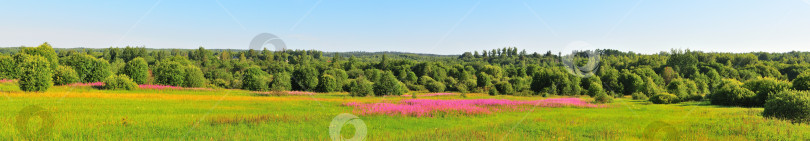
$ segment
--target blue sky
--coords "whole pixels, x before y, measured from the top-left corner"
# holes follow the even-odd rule
[[[673,48],[725,52],[767,51],[771,52],[810,51],[810,0],[612,0],[606,1],[584,0],[534,1],[512,0],[442,0],[438,1],[404,0],[365,1],[351,0],[232,1],[200,0],[78,1],[12,1],[0,0],[0,46],[34,46],[46,41],[59,48],[76,47],[104,48],[112,46],[145,46],[149,48],[222,48],[247,49],[252,38],[261,33],[272,33],[282,38],[290,49],[315,49],[327,51],[395,51],[441,54],[459,54],[468,51],[514,46],[531,52],[562,51],[590,48],[607,48],[645,53],[655,53]],[[572,46],[571,43],[587,43],[591,46]]]

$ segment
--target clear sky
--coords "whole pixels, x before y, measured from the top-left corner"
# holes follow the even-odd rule
[[[0,0],[0,47],[35,46],[47,41],[58,48],[79,47],[102,48],[113,46],[145,46],[149,48],[222,48],[247,49],[252,38],[261,33],[275,34],[285,41],[289,49],[314,49],[326,51],[394,51],[441,54],[459,54],[468,51],[514,46],[531,52],[562,51],[587,48],[576,44],[587,43],[593,48],[607,48],[645,53],[655,53],[673,48],[725,52],[767,51],[771,52],[810,51],[810,0],[581,0],[530,1],[516,0],[365,0],[292,0],[288,1],[170,0],[137,0],[115,1],[56,0],[16,1]]]

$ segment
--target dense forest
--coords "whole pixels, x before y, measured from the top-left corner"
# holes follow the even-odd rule
[[[765,52],[741,53],[724,53],[683,50],[674,50],[652,54],[641,54],[607,49],[595,51],[599,54],[596,73],[584,75],[570,72],[572,66],[567,66],[561,61],[563,53],[531,53],[512,47],[466,52],[461,55],[436,55],[393,52],[372,53],[364,52],[326,53],[315,50],[292,50],[278,51],[264,50],[182,49],[148,49],[144,47],[133,47],[96,49],[84,48],[53,48],[47,42],[37,47],[0,48],[0,79],[17,79],[22,91],[46,91],[50,86],[77,83],[105,82],[103,89],[134,89],[139,84],[169,85],[173,86],[242,89],[254,91],[288,91],[347,92],[354,96],[377,96],[400,95],[414,91],[425,92],[435,92],[484,93],[493,95],[548,96],[554,95],[569,96],[589,95],[599,102],[610,102],[612,98],[628,96],[661,104],[706,100],[716,105],[752,107],[765,107],[764,115],[801,120],[810,117],[808,94],[803,90],[810,90],[810,52],[771,53]],[[584,52],[573,52],[576,66],[581,66],[593,60]],[[786,113],[785,107],[804,108],[804,113]]]

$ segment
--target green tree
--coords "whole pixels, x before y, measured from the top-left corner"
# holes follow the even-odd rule
[[[0,79],[15,79],[17,78],[18,70],[16,61],[10,56],[2,55],[0,55]]]
[[[349,84],[350,86],[350,95],[353,96],[359,96],[361,97],[374,94],[373,93],[373,83],[367,80],[363,77],[361,77],[356,79]]]
[[[627,70],[623,70],[621,76],[620,75],[619,80],[622,84],[622,86],[624,86],[623,90],[623,94],[628,95],[640,91],[644,84],[644,80],[639,76]]]
[[[323,92],[334,92],[339,91],[341,87],[339,85],[336,78],[334,76],[327,74],[323,74],[319,79],[318,87],[318,91]]]
[[[501,81],[503,82],[500,82],[495,85],[498,91],[502,94],[511,95],[515,93],[515,91],[513,87],[513,85],[508,82],[505,81]]]
[[[291,90],[292,87],[291,82],[291,77],[289,73],[285,72],[278,72],[280,73],[275,73],[273,76],[273,80],[271,86],[271,90],[276,91],[286,91]]]
[[[757,103],[757,99],[756,94],[752,91],[742,87],[743,83],[736,80],[731,79],[727,79],[722,82],[720,88],[716,92],[712,94],[711,99],[711,104],[717,105],[734,106],[742,106],[746,107],[755,106]]]
[[[54,72],[53,79],[54,84],[57,85],[63,85],[75,83],[80,81],[78,77],[78,75],[71,67],[65,66],[58,66]]]
[[[112,75],[108,77],[103,81],[106,84],[102,87],[105,89],[112,90],[132,90],[137,88],[138,86],[132,79],[127,76],[122,74],[123,75]]]
[[[257,67],[248,67],[250,68],[246,69],[242,79],[242,88],[247,90],[258,91],[267,91],[269,86],[268,84],[270,77],[266,72]]]
[[[138,84],[146,84],[147,80],[149,76],[148,68],[148,64],[143,58],[139,57],[133,59],[127,63],[123,70],[123,74],[126,74]]]
[[[789,90],[791,86],[791,82],[783,81],[768,77],[765,78],[760,78],[754,79],[747,81],[743,84],[743,87],[752,91],[756,94],[757,102],[754,106],[763,106],[767,100],[770,94],[778,93],[782,91]]]
[[[27,54],[29,55],[36,56],[38,55],[45,58],[49,63],[49,65],[53,71],[59,64],[57,55],[51,45],[46,42],[35,48],[27,47],[25,47],[21,49],[21,53]]]
[[[185,67],[185,81],[184,86],[187,87],[202,87],[206,86],[207,82],[207,79],[205,79],[204,75],[201,70],[197,67],[192,65],[188,65],[190,66]]]
[[[293,87],[298,89],[299,90],[310,91],[315,91],[318,85],[318,79],[319,73],[315,68],[307,66],[298,66],[293,74],[293,77],[294,83]]]
[[[158,84],[170,85],[175,86],[185,86],[185,82],[186,70],[185,68],[186,66],[174,61],[165,60],[160,62],[155,66],[153,74],[155,78],[155,82]]]
[[[445,84],[442,83],[437,81],[430,81],[424,86],[431,92],[444,92],[444,91],[446,88]]]
[[[22,54],[18,59],[21,59],[17,66],[20,70],[20,78],[18,83],[21,90],[29,92],[34,91],[45,91],[53,85],[52,78],[53,73],[51,69],[49,61],[43,57],[38,55],[34,56]]]
[[[810,90],[810,71],[805,71],[807,72],[802,73],[795,78],[792,82],[793,84],[793,88],[797,90]]]
[[[83,83],[84,82],[99,82],[105,79],[112,74],[110,64],[106,60],[93,57],[94,56],[83,54],[74,54],[65,59],[65,65],[70,66],[76,71]]]
[[[784,91],[774,94],[772,98],[768,99],[764,106],[763,117],[774,117],[780,119],[790,120],[795,123],[810,123],[810,103],[810,92],[806,91],[801,91],[787,90],[789,91]]]
[[[396,95],[398,96],[402,94],[400,82],[397,79],[393,74],[392,72],[388,71],[386,71],[382,76],[379,81],[374,83],[373,87],[374,89],[374,94],[378,96],[392,95]]]

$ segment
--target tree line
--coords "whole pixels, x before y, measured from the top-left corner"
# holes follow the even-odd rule
[[[134,47],[95,49],[82,48],[54,49],[47,42],[37,47],[2,48],[0,54],[0,79],[18,79],[22,91],[44,91],[53,85],[62,85],[81,82],[104,82],[107,89],[132,89],[138,84],[154,84],[187,87],[200,87],[240,89],[255,91],[282,91],[347,92],[353,96],[370,96],[401,95],[410,91],[433,92],[487,93],[491,95],[508,95],[539,96],[560,95],[569,96],[588,95],[606,103],[613,98],[628,95],[634,98],[661,104],[707,100],[716,105],[756,107],[764,107],[777,96],[786,95],[807,99],[806,90],[810,90],[810,52],[769,53],[765,52],[739,53],[724,53],[683,50],[674,50],[652,54],[643,54],[606,49],[595,51],[601,54],[595,74],[584,77],[571,73],[561,61],[563,53],[529,53],[514,47],[468,52],[458,55],[431,55],[400,53],[369,53],[365,52],[327,53],[315,50],[287,50],[283,51],[257,50],[209,50],[202,47],[195,49],[148,49],[144,47]],[[589,61],[586,53],[573,52],[578,64],[585,64]]]

